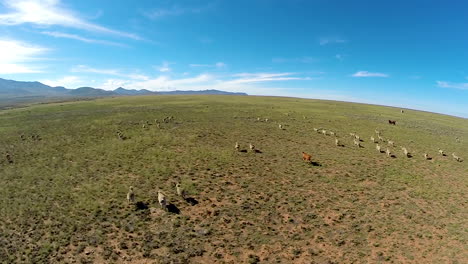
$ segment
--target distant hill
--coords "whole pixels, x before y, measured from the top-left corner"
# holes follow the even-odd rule
[[[144,89],[139,90],[127,89],[120,87],[112,91],[109,91],[97,88],[89,87],[82,87],[75,89],[68,89],[64,87],[52,87],[39,82],[28,82],[9,80],[0,78],[0,99],[36,98],[79,97],[94,97],[117,96],[148,95],[157,95],[168,94],[173,95],[182,94],[191,95],[195,94],[208,95],[210,94],[215,95],[248,95],[245,93],[234,93],[216,90],[192,91],[181,91],[177,90],[175,91],[155,92]]]
[[[157,92],[153,92],[145,89],[139,90],[126,89],[121,87],[120,87],[112,91],[120,95],[146,95],[157,94]]]

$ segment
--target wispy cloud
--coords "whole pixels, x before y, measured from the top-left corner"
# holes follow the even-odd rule
[[[317,62],[318,60],[312,57],[304,56],[305,57],[289,58],[284,58],[280,57],[274,58],[272,60],[273,63],[310,63]]]
[[[340,43],[344,43],[348,42],[347,40],[339,37],[323,37],[319,38],[319,44],[322,45],[333,44]]]
[[[172,78],[169,76],[162,75],[155,78],[151,78],[147,80],[109,79],[99,86],[108,90],[112,90],[120,86],[135,89],[146,89],[154,91],[175,90],[198,90],[215,89],[229,91],[243,91],[258,94],[261,90],[264,94],[268,94],[268,90],[275,89],[270,86],[264,87],[259,83],[272,83],[282,81],[305,80],[310,80],[311,78],[298,76],[294,73],[242,73],[227,75],[219,75],[207,73],[203,73],[195,76],[189,77],[185,75],[181,78]]]
[[[96,32],[111,34],[117,36],[138,40],[142,39],[138,35],[112,29],[96,24],[91,23],[79,17],[73,12],[61,6],[60,0],[2,0],[3,5],[12,11],[8,13],[0,14],[0,24],[5,25],[18,25],[28,23],[43,26],[60,26],[79,29]]]
[[[155,67],[159,70],[157,71],[164,72],[170,72],[172,69],[169,67],[170,63],[166,61],[164,61],[161,66],[159,66]]]
[[[186,7],[176,6],[177,5],[167,8],[159,8],[153,9],[149,11],[144,11],[143,14],[147,17],[151,19],[159,19],[164,17],[173,16],[179,16],[185,14],[195,14],[200,13],[208,8],[209,8],[209,6],[197,7]]]
[[[363,71],[359,71],[351,75],[353,77],[389,77],[389,75],[384,73],[373,72]]]
[[[47,49],[36,45],[32,45],[24,42],[13,40],[0,40],[0,74],[6,74],[29,73],[36,73],[41,72],[40,67],[34,66],[30,63],[40,59],[38,56],[43,54],[49,50]]]
[[[64,38],[76,40],[88,43],[93,43],[107,45],[123,47],[127,47],[127,45],[115,42],[107,41],[103,40],[99,40],[87,38],[75,34],[71,34],[53,31],[44,31],[39,33],[46,35],[47,35],[58,38]]]
[[[468,90],[468,83],[457,83],[442,81],[437,81],[437,86],[443,88],[451,88],[464,90]]]
[[[197,68],[223,68],[227,66],[228,65],[223,62],[216,62],[218,63],[210,64],[189,64],[190,67]]]
[[[233,77],[237,77],[239,78],[232,80],[226,82],[229,84],[251,83],[258,82],[269,82],[278,81],[301,80],[309,80],[312,78],[308,77],[294,77],[295,73],[242,73],[238,74],[234,74]]]
[[[141,74],[136,73],[134,74],[125,74],[120,71],[121,70],[115,69],[102,69],[94,68],[84,65],[77,65],[71,69],[71,72],[75,72],[76,73],[80,72],[83,73],[92,73],[104,75],[110,75],[128,78],[136,80],[148,80],[149,78],[148,76]]]
[[[85,80],[82,79],[76,76],[64,76],[64,77],[54,80],[47,79],[43,80],[40,80],[40,82],[53,87],[60,86],[62,86],[68,88],[75,88],[80,87],[85,85]]]
[[[342,54],[337,54],[336,53],[335,58],[341,61],[345,58],[344,57]]]

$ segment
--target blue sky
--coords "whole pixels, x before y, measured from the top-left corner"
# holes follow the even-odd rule
[[[29,81],[40,81],[46,84],[71,88],[89,86],[112,90],[120,86],[130,89],[169,90],[193,90],[214,89],[245,92],[257,95],[289,96],[349,101],[398,106],[468,117],[468,1],[375,1],[291,0],[287,1],[261,0],[154,1],[94,0],[67,1],[63,0],[0,0],[0,78]]]

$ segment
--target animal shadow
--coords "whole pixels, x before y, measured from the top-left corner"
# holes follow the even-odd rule
[[[199,203],[195,198],[191,197],[187,197],[186,199],[185,197],[185,201],[191,205],[192,206],[197,205]]]
[[[239,150],[239,152],[246,153],[247,153],[247,150],[245,149],[241,149],[243,150]]]
[[[433,158],[432,157],[428,157],[427,160],[432,160]]]
[[[412,158],[414,156],[410,154],[407,155],[408,158]]]
[[[261,153],[263,152],[257,149],[253,150],[256,152],[254,153]]]
[[[392,158],[396,158],[396,156],[392,154],[390,157]]]
[[[313,166],[321,166],[323,165],[318,162],[312,161],[311,162],[310,164]]]
[[[180,209],[175,205],[171,203],[167,205],[166,208],[168,212],[176,214],[180,214]]]
[[[136,210],[147,210],[149,208],[147,203],[140,201],[138,201],[135,205]]]

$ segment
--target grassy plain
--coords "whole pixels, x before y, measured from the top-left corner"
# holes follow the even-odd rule
[[[289,98],[239,96],[148,96],[144,97],[123,97],[39,105],[0,111],[0,263],[123,263],[464,263],[468,261],[468,120],[439,114],[408,110],[402,113],[396,108],[340,102]],[[385,138],[395,140],[394,159],[378,153],[369,139],[377,128]],[[181,211],[179,215],[159,209],[156,192],[159,188],[166,193],[170,202]],[[176,195],[175,184],[178,180],[199,204],[191,205]],[[313,127],[335,131],[345,147],[336,147],[333,137],[314,133]],[[136,200],[149,209],[127,204],[125,197],[130,185],[135,186]],[[262,153],[238,152],[233,148],[237,140],[244,150],[252,142]],[[362,148],[353,147],[349,132],[355,132],[363,138]],[[301,151],[311,153],[315,166],[302,161]],[[410,159],[403,156],[400,146],[406,146],[413,155]],[[449,156],[453,151],[466,160],[458,163]],[[445,150],[448,156],[436,155],[439,147]],[[397,126],[388,126],[387,119],[397,120]],[[127,139],[121,140],[116,136],[119,129]],[[173,115],[174,120],[164,123],[162,118]],[[427,153],[434,159],[424,160],[423,152]],[[30,138],[34,134],[38,134],[41,140]],[[9,152],[12,164],[5,158]],[[161,121],[159,129],[154,119]]]

